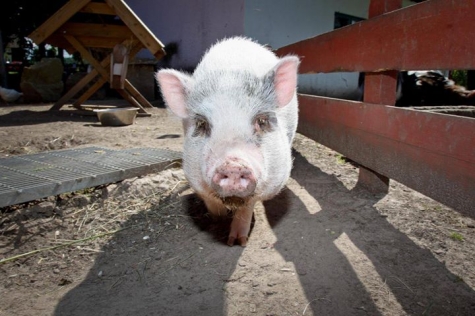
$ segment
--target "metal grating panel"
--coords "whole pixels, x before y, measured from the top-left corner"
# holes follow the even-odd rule
[[[115,182],[132,177],[160,171],[181,160],[181,153],[164,149],[150,148],[139,148],[120,150],[114,150],[98,147],[83,148],[54,151],[35,154],[18,156],[0,159],[0,207],[16,204],[45,197],[78,190],[103,184]]]

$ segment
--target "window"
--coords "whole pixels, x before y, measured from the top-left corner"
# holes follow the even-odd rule
[[[353,16],[346,14],[338,12],[335,12],[334,25],[334,29],[336,29],[349,25],[353,24],[360,21],[364,20],[364,19],[359,17]]]

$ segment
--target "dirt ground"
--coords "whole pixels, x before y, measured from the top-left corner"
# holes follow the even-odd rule
[[[225,243],[229,220],[214,221],[207,216],[205,207],[189,188],[180,168],[174,168],[155,174],[1,209],[0,220],[0,259],[8,260],[0,263],[0,315],[475,315],[475,221],[393,181],[387,196],[372,196],[357,186],[357,168],[335,152],[298,134],[294,144],[294,168],[287,186],[280,195],[256,207],[254,224],[247,247],[228,247]],[[162,109],[153,109],[153,117],[137,118],[136,124],[124,127],[102,127],[95,117],[75,115],[66,110],[57,115],[47,111],[50,105],[0,106],[0,157],[81,146],[102,146],[110,148],[157,147],[181,150],[183,140],[180,122]]]

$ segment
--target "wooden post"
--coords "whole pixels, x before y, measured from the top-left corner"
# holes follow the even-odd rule
[[[0,29],[0,86],[7,88],[7,76],[4,57],[3,43],[2,32]],[[0,101],[1,103],[1,99]]]
[[[75,14],[82,8],[88,4],[92,0],[73,0],[68,2],[44,23],[29,35],[28,37],[34,42],[38,45],[40,44],[51,35],[62,25],[66,22]]]
[[[123,90],[124,88],[127,70],[128,67],[129,51],[126,46],[121,44],[117,44],[113,49],[111,56],[110,71],[110,85],[112,89],[119,89]]]
[[[138,107],[141,114],[147,115],[144,107],[153,107],[126,78],[128,59],[132,57],[143,47],[147,48],[156,58],[162,58],[165,54],[163,45],[122,0],[106,0],[102,2],[94,2],[90,0],[70,0],[44,23],[28,36],[37,44],[41,46],[47,43],[63,48],[69,51],[77,51],[95,68],[82,79],[51,107],[52,111],[58,110],[69,100],[89,84],[92,80],[97,79],[95,83],[74,102],[74,106],[79,108],[81,103],[85,101],[107,81],[111,82],[111,87],[115,89],[134,106]],[[121,25],[102,23],[84,23],[70,20],[78,11],[84,14],[101,14],[118,16],[125,25]],[[111,56],[101,62],[97,61],[90,52],[95,48],[106,49],[113,49]]]
[[[365,77],[364,102],[391,105],[395,105],[396,99],[397,78],[398,72],[396,71],[382,71],[384,72],[372,73],[366,73]],[[375,194],[384,194],[388,192],[389,188],[389,178],[380,174],[373,170],[364,167],[360,167],[359,170],[358,186],[362,187]],[[371,18],[397,9],[401,7],[401,0],[371,0],[369,10],[369,18]]]

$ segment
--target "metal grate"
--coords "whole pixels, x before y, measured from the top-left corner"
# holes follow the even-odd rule
[[[16,204],[59,194],[83,189],[103,184],[116,182],[128,178],[160,171],[181,160],[181,153],[164,149],[150,148],[138,148],[119,150],[115,150],[99,147],[84,148],[53,151],[35,154],[18,156],[0,159],[0,207]]]

